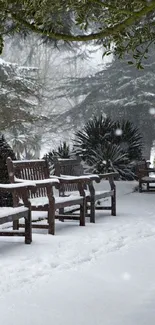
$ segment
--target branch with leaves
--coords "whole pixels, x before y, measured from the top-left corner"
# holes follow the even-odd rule
[[[46,39],[53,41],[78,42],[84,42],[93,41],[102,43],[106,49],[106,55],[111,49],[111,44],[114,44],[114,49],[115,53],[121,56],[125,53],[130,51],[134,52],[145,43],[155,40],[154,20],[155,6],[155,0],[79,0],[56,0],[58,1],[50,0],[39,1],[31,0],[0,0],[0,19],[1,23],[0,30],[0,50],[2,53],[5,35],[17,33],[26,34],[30,32],[35,33]],[[143,50],[142,55],[143,58]]]

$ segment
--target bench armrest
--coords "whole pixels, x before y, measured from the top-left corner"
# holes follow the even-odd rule
[[[83,180],[84,179],[88,180],[87,179],[89,178],[91,180],[95,180],[96,182],[100,182],[100,180],[99,175],[95,174],[86,174],[79,176],[66,175],[62,175],[62,173],[60,177],[63,178],[69,178],[67,179],[72,178]]]
[[[0,184],[0,190],[5,191],[9,191],[11,192],[20,190],[25,188],[26,189],[30,189],[34,188],[35,184],[34,184],[31,182],[25,182],[27,183],[23,182],[25,183],[18,183],[4,184]]]
[[[151,172],[155,172],[155,168],[147,168],[146,170],[150,173]]]
[[[119,173],[115,172],[109,172],[111,173],[99,174],[100,179],[106,179],[104,178],[113,179],[115,177],[119,177]]]
[[[92,181],[96,181],[98,184],[100,181],[100,176],[97,174],[84,174],[85,176],[90,178]]]
[[[88,183],[88,185],[91,181],[92,180],[88,177],[82,176],[66,176],[68,175],[65,176],[61,177],[63,176],[58,177],[60,183],[63,184],[61,183],[66,184],[75,184],[82,183],[80,184],[84,183]]]
[[[22,183],[18,183],[4,184],[0,184],[0,191],[6,191],[12,193],[12,195],[14,199],[14,206],[18,206],[18,201],[17,197],[19,196],[22,197],[23,202],[26,207],[30,208],[31,204],[30,205],[29,194],[29,190],[32,190],[32,192],[35,188],[36,187],[34,183],[33,185],[32,182],[28,182],[24,183],[24,182]]]
[[[32,180],[32,181],[20,179],[19,178],[15,178],[15,182],[18,182],[15,184],[19,183],[17,184],[21,183],[19,184],[24,183],[29,184],[29,183],[34,186],[38,187],[42,187],[51,186],[49,185],[54,186],[58,186],[59,182],[58,178],[54,177],[56,178],[45,179],[41,180]]]

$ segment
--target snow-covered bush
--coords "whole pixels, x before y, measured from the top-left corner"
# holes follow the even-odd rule
[[[121,122],[117,121],[113,122],[110,118],[105,118],[101,115],[100,117],[95,117],[89,121],[81,131],[76,132],[76,137],[74,141],[74,147],[76,151],[89,166],[91,171],[97,173],[102,173],[112,171],[118,171],[122,179],[133,179],[134,175],[132,171],[132,161],[138,160],[142,158],[142,147],[141,136],[137,128],[136,129],[130,121],[123,121]]]

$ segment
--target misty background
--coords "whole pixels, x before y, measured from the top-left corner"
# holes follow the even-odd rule
[[[18,34],[12,38],[7,38],[5,44],[3,54],[0,59],[0,108],[1,120],[0,125],[2,134],[3,133],[19,159],[24,158],[28,159],[41,157],[49,151],[56,148],[62,141],[66,141],[71,144],[76,130],[80,130],[88,120],[95,115],[105,114],[115,120],[127,119],[133,122],[139,129],[143,138],[143,156],[148,159],[154,160],[155,120],[155,80],[154,73],[155,69],[154,56],[154,47],[150,48],[148,58],[144,63],[144,70],[138,70],[134,67],[127,64],[127,58],[121,60],[111,55],[103,58],[103,48],[99,46],[94,46],[87,44],[66,45],[62,44],[57,48],[52,44],[45,43],[34,35],[30,35],[24,39]]]

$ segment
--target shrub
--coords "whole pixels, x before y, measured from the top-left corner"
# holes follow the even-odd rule
[[[53,171],[53,167],[54,159],[55,157],[64,158],[70,158],[70,157],[72,153],[69,145],[64,141],[63,143],[58,146],[57,150],[53,150],[47,153],[47,154],[42,158],[47,159],[49,166],[51,174]]]
[[[82,131],[76,132],[76,137],[74,143],[74,148],[76,151],[89,166],[91,171],[98,173],[102,173],[110,171],[118,171],[122,179],[133,179],[134,175],[132,171],[132,162],[137,159],[138,160],[142,158],[142,147],[141,136],[138,130],[130,121],[114,122],[109,118],[105,118],[102,116],[98,117],[95,117],[87,123],[84,127]]]

